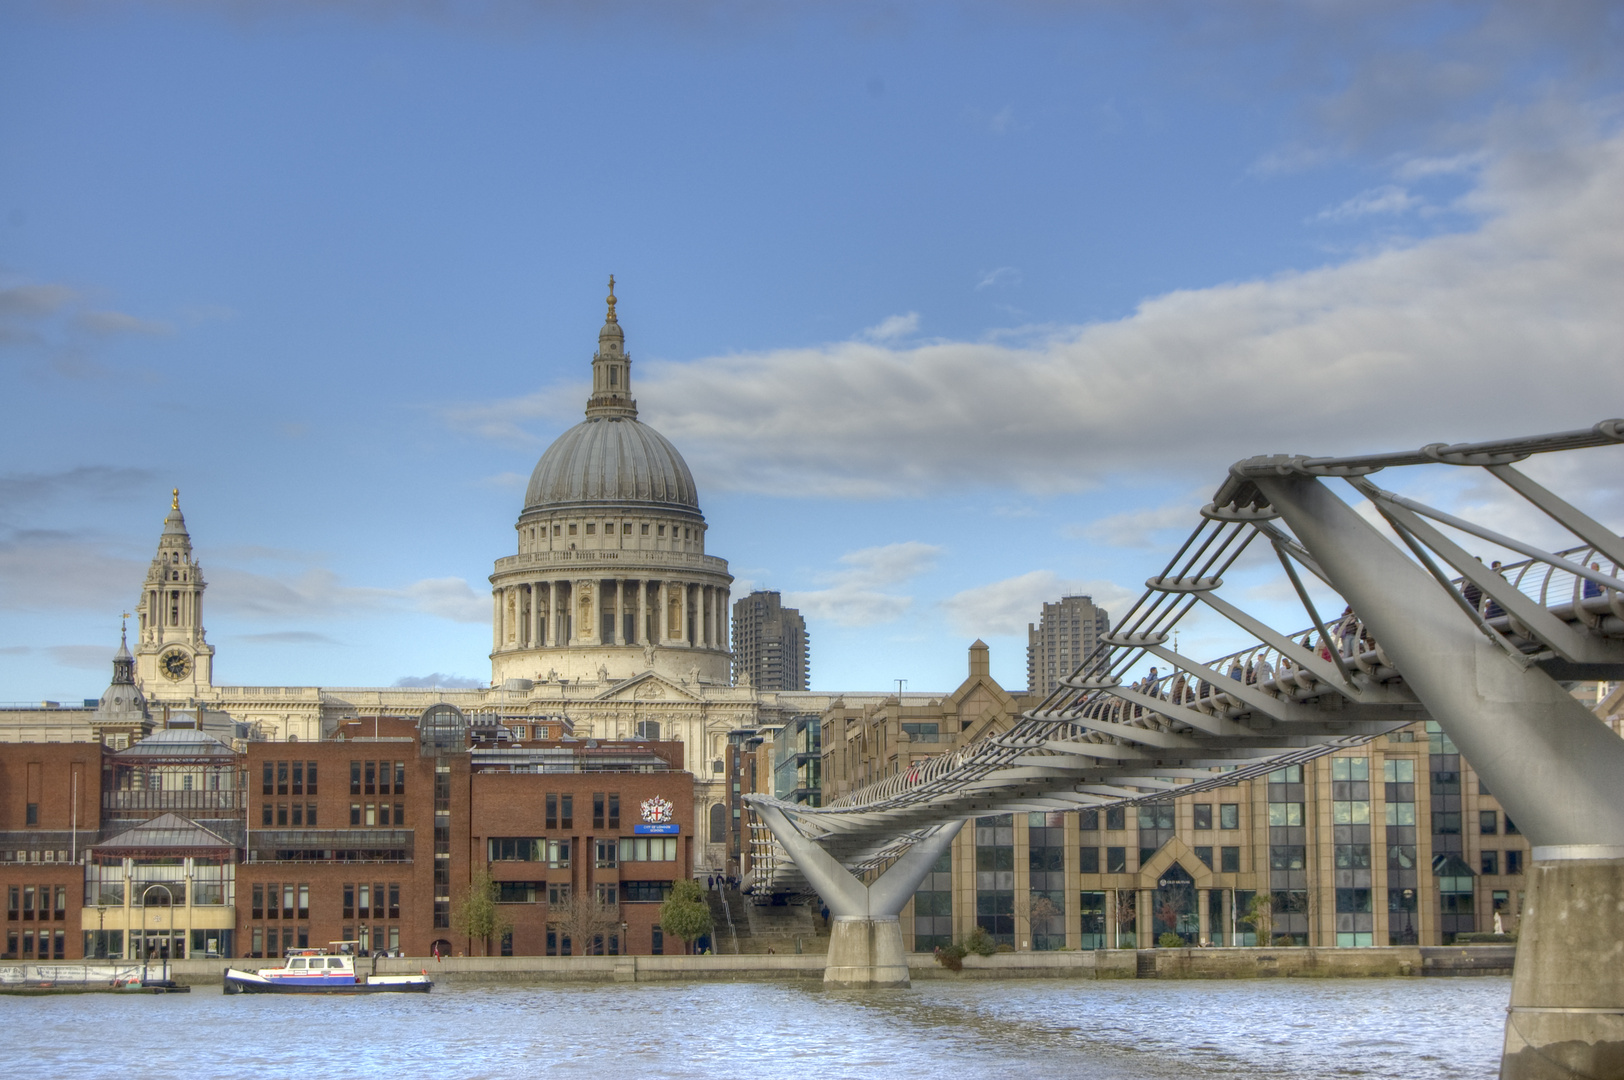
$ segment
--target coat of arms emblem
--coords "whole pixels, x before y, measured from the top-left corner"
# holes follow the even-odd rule
[[[662,797],[656,796],[641,802],[640,806],[643,822],[653,824],[666,824],[672,822],[674,815],[674,805]]]

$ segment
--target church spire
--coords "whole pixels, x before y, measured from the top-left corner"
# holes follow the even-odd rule
[[[586,410],[587,419],[634,419],[637,413],[635,400],[631,397],[630,376],[630,358],[624,349],[624,333],[618,322],[616,311],[615,280],[610,275],[606,320],[599,334],[598,349],[592,361],[593,386]]]

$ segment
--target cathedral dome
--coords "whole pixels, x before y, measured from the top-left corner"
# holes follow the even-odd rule
[[[700,512],[693,475],[677,449],[657,431],[629,416],[591,418],[566,431],[543,453],[528,483],[525,512],[583,505],[636,504]]]

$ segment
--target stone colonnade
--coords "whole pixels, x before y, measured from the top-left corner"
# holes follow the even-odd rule
[[[721,651],[728,650],[729,619],[727,587],[690,581],[619,578],[574,578],[536,581],[499,586],[493,593],[493,651],[590,645],[674,645]],[[603,615],[613,615],[612,623],[605,627]]]

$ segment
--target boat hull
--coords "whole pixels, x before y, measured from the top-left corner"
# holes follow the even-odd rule
[[[425,976],[374,976],[363,982],[331,982],[317,983],[301,980],[267,978],[256,973],[227,968],[223,981],[223,989],[225,994],[278,994],[327,996],[387,993],[428,993],[433,983]]]

